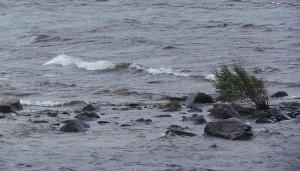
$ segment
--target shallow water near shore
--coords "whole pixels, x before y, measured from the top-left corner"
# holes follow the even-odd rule
[[[181,117],[192,115],[184,107],[181,111],[169,113],[172,117],[160,118],[154,116],[167,113],[145,104],[143,109],[124,110],[124,105],[101,106],[101,112],[106,114],[100,116],[100,120],[110,122],[105,124],[99,124],[95,121],[86,122],[91,126],[86,132],[76,133],[64,133],[57,130],[64,124],[55,124],[74,117],[74,113],[67,115],[60,114],[56,117],[50,117],[28,110],[23,111],[19,116],[13,115],[4,119],[0,119],[1,137],[1,159],[0,170],[296,170],[300,168],[298,161],[300,156],[298,143],[300,139],[300,125],[299,118],[270,124],[257,124],[252,120],[244,120],[253,127],[254,136],[251,140],[243,141],[226,140],[205,135],[203,130],[205,125],[194,125],[189,122],[182,122]],[[186,137],[166,135],[165,132],[170,125],[178,125],[184,127],[188,127],[187,131],[197,134],[193,137]],[[207,115],[207,111],[211,106],[203,106],[203,114],[208,121],[214,120]],[[147,124],[135,121],[140,118],[152,119],[152,122]],[[33,123],[28,120],[45,120],[49,123]],[[54,110],[71,111],[66,108],[53,107]],[[30,112],[31,116],[23,115]],[[125,123],[129,126],[120,126]]]
[[[299,101],[300,93],[300,41],[299,2],[295,0],[284,0],[280,1],[258,0],[251,1],[237,0],[168,1],[100,0],[58,1],[36,0],[30,1],[0,0],[0,99],[13,95],[18,96],[25,108],[24,112],[33,116],[14,115],[0,120],[0,170],[228,170],[299,170],[299,119],[271,124],[257,124],[250,120],[255,133],[255,139],[248,141],[231,141],[203,136],[204,125],[192,125],[181,121],[182,112],[170,113],[172,118],[155,118],[161,111],[150,107],[157,103],[164,102],[168,96],[182,97],[200,91],[214,95],[216,94],[212,85],[214,77],[210,72],[222,64],[240,63],[249,71],[264,79],[270,94],[280,90],[286,91],[290,97],[272,101],[271,105],[284,101]],[[100,125],[95,121],[89,123],[91,127],[85,133],[67,134],[58,131],[60,126],[51,125],[75,116],[74,111],[91,102],[100,106],[98,113],[106,113],[99,120],[109,120],[110,124]],[[174,123],[188,128],[198,136],[188,138],[178,137],[164,137],[165,129]],[[34,113],[45,109],[69,111],[72,115],[59,115],[57,119],[47,117],[35,118]],[[122,107],[126,103],[140,103],[148,107],[141,110],[112,110],[113,106]],[[153,119],[151,125],[132,122],[138,118]],[[46,120],[50,123],[33,124],[27,120]],[[119,127],[127,122],[131,127]],[[216,143],[217,148],[208,148]],[[206,110],[212,106],[203,106]],[[202,113],[207,116],[207,110]]]

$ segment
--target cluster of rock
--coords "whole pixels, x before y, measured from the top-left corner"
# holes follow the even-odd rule
[[[213,108],[209,110],[210,114],[208,115],[216,120],[208,123],[203,115],[194,114],[190,116],[182,116],[182,121],[196,125],[200,125],[205,124],[204,131],[206,135],[235,140],[246,140],[251,138],[253,134],[251,126],[243,122],[242,120],[249,119],[255,119],[257,123],[271,123],[294,118],[300,114],[300,103],[294,102],[282,103],[272,108],[265,110],[258,110],[254,108],[244,107],[236,105],[223,103],[216,103],[213,97],[204,93],[197,93],[187,97],[182,98],[170,97],[170,103],[156,106],[158,108],[163,110],[163,112],[178,112],[182,107],[181,102],[188,108],[188,112],[202,112],[203,105],[212,104]],[[90,127],[86,122],[98,120],[101,117],[95,112],[100,109],[92,104],[88,104],[80,110],[76,111],[77,115],[72,119],[64,121],[64,125],[58,129],[64,132],[81,132],[86,130]],[[17,97],[9,97],[0,101],[0,118],[4,118],[6,113],[17,113],[24,108]],[[167,128],[166,135],[175,135],[192,137],[197,134],[187,131],[190,129],[176,125],[172,125]],[[111,110],[140,110],[143,108],[138,104],[131,104],[125,105],[125,108],[114,108]],[[67,112],[63,112],[51,110],[44,110],[39,112],[50,117],[55,117],[59,114],[70,114]],[[151,119],[140,118],[135,120],[136,123],[143,123],[148,124],[153,123]],[[286,92],[278,92],[271,96],[275,98],[287,96]],[[156,115],[157,118],[164,118],[173,117],[170,114]],[[48,121],[42,120],[29,120],[34,123],[48,123]],[[107,121],[98,121],[97,124],[105,124],[110,123]],[[126,127],[131,126],[130,124],[121,124],[120,127]]]

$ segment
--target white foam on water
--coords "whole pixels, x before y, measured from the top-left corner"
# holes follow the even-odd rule
[[[216,78],[214,74],[207,74],[205,77],[206,80],[212,81],[216,81]]]
[[[183,77],[187,77],[191,75],[186,73],[185,73],[179,70],[174,70],[170,68],[162,68],[156,69],[151,67],[149,68],[142,66],[136,63],[133,63],[129,66],[132,68],[133,68],[144,71],[150,74],[156,75],[161,74],[173,75]]]
[[[27,100],[29,99],[25,100],[24,99],[22,100],[21,98],[20,102],[22,105],[33,106],[49,107],[53,107],[62,106],[66,103],[63,102],[51,101],[41,101]]]
[[[66,55],[62,54],[64,55],[59,55],[47,62],[42,65],[57,65],[64,66],[75,65],[77,68],[87,70],[101,70],[112,69],[116,68],[117,65],[110,61],[103,61],[89,62],[85,61],[80,58],[78,58]]]

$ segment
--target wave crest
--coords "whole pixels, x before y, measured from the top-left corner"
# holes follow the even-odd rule
[[[91,70],[101,70],[112,69],[116,68],[117,65],[110,61],[103,61],[89,62],[85,61],[80,58],[76,58],[71,56],[63,55],[58,55],[58,56],[43,64],[44,65],[56,65],[65,66],[74,65],[78,68],[80,69]]]

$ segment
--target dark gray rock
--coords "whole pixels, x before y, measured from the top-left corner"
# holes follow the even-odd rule
[[[49,121],[43,120],[33,120],[29,119],[28,121],[36,124],[45,123],[49,123]]]
[[[283,91],[279,91],[271,95],[271,97],[276,98],[285,97],[289,95],[285,92]]]
[[[198,114],[194,115],[190,117],[182,116],[182,120],[183,122],[188,121],[194,122],[192,123],[197,125],[198,124],[202,124],[207,123],[207,122],[203,116],[204,115],[196,115]]]
[[[173,112],[180,111],[180,109],[172,107],[170,108],[164,109],[163,112]]]
[[[84,112],[89,112],[98,110],[98,108],[91,104],[89,104],[85,106],[82,108],[83,113]]]
[[[185,129],[177,125],[171,125],[168,129],[165,134],[170,135],[176,135],[183,136],[187,136],[191,137],[192,136],[196,136],[196,134],[190,132],[186,132]]]
[[[274,123],[269,119],[268,119],[266,115],[261,115],[256,121],[256,123]]]
[[[94,112],[84,112],[82,113],[81,113],[75,116],[75,118],[80,119],[86,121],[92,121],[92,120],[100,118],[98,114]]]
[[[209,110],[211,111],[210,115],[216,118],[224,119],[233,118],[239,118],[240,116],[238,112],[229,104],[217,104],[215,105],[214,105],[213,109]]]
[[[20,99],[14,96],[12,96],[1,100],[0,103],[0,113],[15,113],[20,110],[23,110],[23,107],[20,102]]]
[[[67,132],[80,132],[85,131],[88,127],[89,129],[89,125],[84,122],[84,121],[78,119],[75,119],[71,120],[66,124],[59,129],[60,131]]]
[[[168,97],[165,99],[172,101],[186,101],[187,99],[187,97],[186,96],[182,97],[170,97],[172,96]]]
[[[167,114],[165,115],[158,115],[154,117],[158,117],[161,118],[164,117],[173,117],[171,115]]]
[[[120,127],[128,127],[133,125],[127,124],[121,124]]]
[[[75,118],[85,121],[93,121],[94,119],[85,115],[81,114],[79,114],[75,116]]]
[[[101,124],[106,124],[110,122],[106,121],[99,121],[96,123]]]
[[[151,123],[153,121],[150,119],[145,119],[144,123]]]
[[[212,96],[209,95],[204,93],[197,93],[195,94],[194,94],[188,97],[186,101],[188,106],[192,105],[194,103],[213,103],[214,101],[212,97]]]
[[[136,122],[144,122],[146,120],[143,118],[139,118],[141,119],[137,119]]]
[[[251,126],[248,125],[243,123],[243,122],[236,118],[230,118],[232,119],[228,119],[221,121],[211,122],[207,123],[204,129],[204,132],[208,135],[219,137],[227,139],[236,140],[246,140],[253,136],[253,134]]]
[[[187,111],[188,112],[202,112],[204,111],[200,108],[201,109],[197,108],[199,109],[195,108],[193,108]]]

